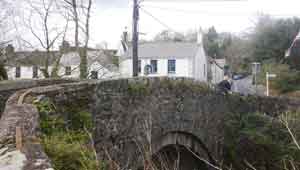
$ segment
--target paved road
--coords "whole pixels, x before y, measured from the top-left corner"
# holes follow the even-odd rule
[[[232,90],[235,92],[240,93],[245,95],[249,95],[249,94],[253,95],[255,94],[260,95],[264,95],[265,90],[264,86],[258,85],[256,90],[254,85],[252,85],[252,78],[253,77],[249,76],[243,79],[238,80],[234,80],[233,83]]]

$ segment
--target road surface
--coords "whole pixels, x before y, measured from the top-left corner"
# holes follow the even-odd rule
[[[248,76],[248,77],[238,80],[233,80],[232,91],[238,93],[245,95],[265,95],[265,87],[261,85],[258,85],[256,89],[254,85],[252,85],[252,76]]]

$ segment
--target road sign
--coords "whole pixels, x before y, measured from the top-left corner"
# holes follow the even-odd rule
[[[268,74],[267,76],[270,78],[276,78],[278,76],[275,74]]]

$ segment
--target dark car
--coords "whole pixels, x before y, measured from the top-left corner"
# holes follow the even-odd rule
[[[244,78],[248,76],[248,74],[244,73],[236,73],[238,74],[234,74],[232,77],[233,80],[239,80]]]

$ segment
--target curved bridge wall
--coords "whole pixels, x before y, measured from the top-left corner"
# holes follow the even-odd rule
[[[176,132],[182,132],[194,136],[197,140],[198,144],[192,149],[205,158],[212,161],[221,160],[222,154],[222,144],[224,137],[224,129],[226,117],[235,113],[252,113],[259,112],[274,116],[286,111],[299,111],[298,102],[287,99],[275,98],[269,98],[250,96],[228,95],[217,94],[215,91],[210,89],[206,84],[185,78],[154,78],[144,79],[140,78],[138,79],[120,80],[101,82],[96,87],[95,106],[93,110],[96,128],[95,135],[96,147],[102,157],[106,157],[108,152],[110,157],[123,167],[131,168],[137,161],[142,163],[143,154],[149,152],[154,153],[163,147],[165,142],[181,143],[182,146],[185,143],[181,136],[177,138],[168,134]],[[185,146],[191,147],[191,140],[186,140]],[[165,136],[170,136],[164,141]],[[203,146],[200,150],[197,146]]]
[[[4,158],[22,153],[24,159],[20,163],[20,167],[14,169],[33,170],[50,170],[51,164],[38,141],[39,131],[39,115],[37,109],[30,102],[30,96],[45,95],[63,103],[75,101],[83,98],[89,101],[92,110],[95,123],[94,139],[96,143],[96,148],[101,159],[108,159],[108,157],[122,167],[131,167],[143,162],[142,157],[144,153],[154,154],[168,144],[179,144],[188,147],[210,161],[217,160],[222,156],[222,146],[223,132],[226,115],[233,113],[261,112],[274,116],[286,111],[299,111],[299,101],[280,98],[267,98],[250,96],[244,97],[237,95],[221,95],[208,88],[205,84],[184,78],[138,78],[136,79],[125,79],[98,81],[92,81],[45,86],[14,92],[8,99],[0,121],[0,157]],[[16,127],[20,127],[22,131],[23,148],[19,153],[16,144]],[[19,165],[14,161],[11,165]],[[25,88],[31,87],[42,84],[36,84]]]

